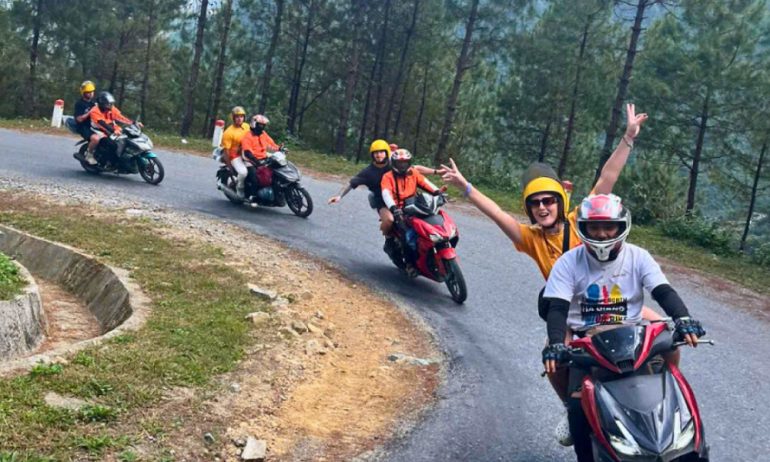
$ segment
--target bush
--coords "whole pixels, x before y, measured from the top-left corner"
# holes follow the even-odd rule
[[[770,267],[770,242],[764,242],[753,247],[750,252],[750,257],[753,262],[759,265],[763,266]]]
[[[727,230],[718,226],[716,223],[697,216],[682,216],[660,221],[659,226],[665,235],[692,244],[705,248],[716,254],[725,256],[734,254],[735,252],[731,245],[732,241],[730,237],[731,233]]]

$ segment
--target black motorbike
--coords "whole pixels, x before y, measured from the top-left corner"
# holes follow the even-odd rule
[[[308,217],[313,212],[313,201],[308,191],[300,184],[301,174],[298,168],[294,164],[287,160],[285,152],[277,151],[262,161],[256,167],[257,171],[255,176],[259,179],[256,183],[252,180],[252,174],[247,177],[245,188],[245,198],[240,198],[236,192],[237,174],[232,168],[225,164],[221,165],[216,174],[218,187],[232,203],[254,206],[280,207],[287,206],[296,215],[302,218]],[[222,154],[220,150],[215,150],[214,157],[220,160]],[[263,169],[269,169],[268,173]]]
[[[153,144],[149,137],[142,133],[142,129],[137,124],[130,124],[122,127],[121,134],[103,138],[96,147],[94,154],[97,164],[91,164],[86,161],[86,152],[88,144],[88,139],[83,139],[77,143],[78,149],[72,156],[79,161],[83,169],[89,173],[96,174],[107,172],[119,174],[139,174],[148,184],[157,185],[164,179],[164,167],[153,151]],[[65,120],[65,124],[72,133],[82,136],[74,122],[74,118],[69,117]]]

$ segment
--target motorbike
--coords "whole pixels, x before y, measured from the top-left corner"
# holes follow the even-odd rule
[[[288,161],[284,151],[277,151],[269,156],[256,167],[256,175],[258,184],[254,184],[248,177],[245,186],[245,198],[240,198],[236,191],[237,174],[232,168],[223,163],[216,173],[217,181],[217,187],[232,202],[238,204],[244,204],[254,207],[260,206],[275,207],[287,206],[297,217],[306,218],[313,212],[313,201],[308,191],[300,184],[301,174],[298,168],[292,162]],[[213,157],[219,161],[224,153],[219,149],[215,149]]]
[[[708,462],[709,450],[705,440],[703,423],[693,391],[681,372],[676,366],[663,361],[660,355],[672,351],[686,343],[675,339],[671,328],[664,319],[644,325],[624,325],[573,341],[569,347],[566,361],[592,372],[583,378],[581,404],[590,425],[594,461],[601,462],[645,461],[654,462]],[[714,344],[710,339],[698,342]]]
[[[110,172],[118,174],[139,174],[148,184],[157,185],[164,179],[164,167],[153,151],[153,144],[149,137],[143,133],[140,127],[134,123],[122,127],[121,134],[103,138],[96,147],[94,154],[97,164],[89,164],[85,158],[88,142],[85,138],[75,144],[80,147],[72,156],[79,161],[83,169],[88,173],[97,174],[104,172]],[[64,122],[72,133],[82,137],[77,128],[73,117],[68,117]]]
[[[405,270],[409,258],[419,274],[436,282],[445,283],[454,301],[460,305],[467,299],[467,288],[455,251],[459,238],[458,230],[453,220],[441,208],[446,202],[445,194],[434,196],[425,192],[405,200],[403,225],[396,224],[393,228],[392,236],[388,237],[385,242],[384,250],[394,264],[401,270]],[[402,242],[406,242],[412,249],[402,249]]]

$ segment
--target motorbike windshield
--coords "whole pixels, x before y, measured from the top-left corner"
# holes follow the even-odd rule
[[[621,325],[597,334],[592,337],[591,341],[601,355],[613,364],[624,370],[630,367],[632,370],[637,356],[641,349],[644,328],[640,326],[630,326]]]

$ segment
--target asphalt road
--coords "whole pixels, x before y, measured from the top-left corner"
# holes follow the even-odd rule
[[[462,306],[452,303],[445,286],[420,278],[412,281],[400,275],[383,253],[375,213],[368,208],[365,191],[353,191],[334,207],[324,203],[342,185],[306,177],[302,180],[317,205],[309,219],[295,218],[287,208],[250,210],[230,204],[215,187],[215,160],[158,150],[167,175],[160,187],[146,184],[139,176],[87,175],[72,157],[74,136],[33,135],[0,129],[0,178],[27,178],[30,182],[99,187],[104,193],[143,200],[165,207],[194,212],[221,219],[274,238],[333,263],[354,278],[391,295],[421,316],[437,335],[449,361],[447,382],[440,390],[438,404],[412,432],[387,447],[388,461],[511,461],[531,462],[573,460],[572,451],[558,446],[551,433],[562,411],[546,380],[540,377],[540,353],[545,337],[545,326],[536,314],[535,299],[544,282],[530,258],[517,252],[491,221],[448,207],[460,230],[458,251],[469,289],[468,301]],[[672,283],[718,345],[684,351],[682,367],[699,400],[713,461],[770,461],[770,412],[768,358],[770,354],[769,318],[750,313],[744,302],[726,291],[684,276],[671,276]]]

